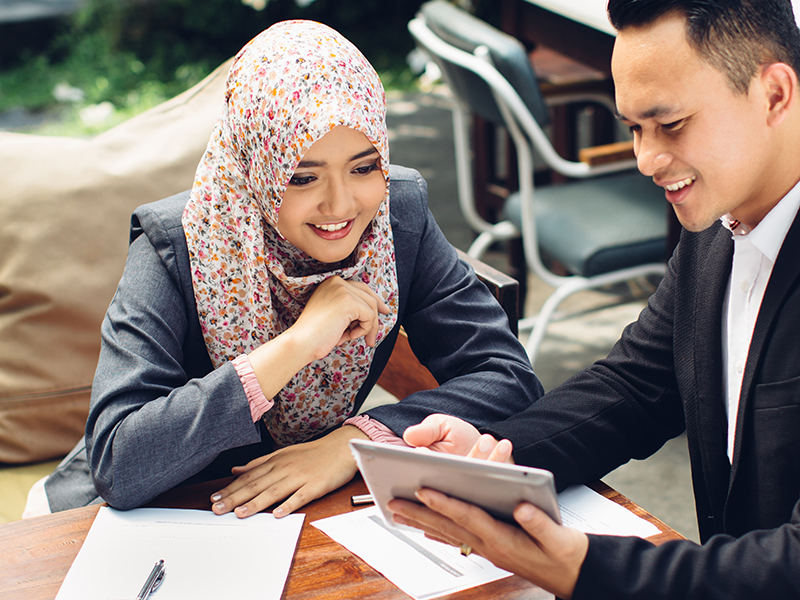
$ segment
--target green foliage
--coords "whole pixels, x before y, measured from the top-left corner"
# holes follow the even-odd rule
[[[61,134],[92,134],[177,94],[200,80],[237,51],[249,40],[274,22],[294,18],[305,18],[327,23],[342,33],[360,48],[380,73],[388,89],[409,89],[416,81],[405,65],[405,56],[414,46],[406,27],[423,0],[317,0],[306,7],[298,7],[293,0],[270,0],[262,11],[257,11],[238,0],[88,0],[86,6],[72,17],[54,25],[47,41],[31,43],[30,31],[42,31],[23,26],[16,28],[18,37],[6,35],[0,53],[0,113],[17,107],[46,111],[61,106],[66,124],[49,132]],[[115,109],[113,118],[99,125],[81,125],[80,109],[101,103],[112,103]],[[53,96],[53,89],[61,83],[83,91],[83,99],[68,106],[58,105]]]

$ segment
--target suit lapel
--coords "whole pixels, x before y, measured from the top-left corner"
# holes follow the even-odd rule
[[[726,452],[727,442],[727,420],[724,397],[722,350],[722,313],[732,261],[733,243],[728,230],[720,227],[705,257],[700,257],[704,264],[697,282],[694,304],[694,317],[695,328],[693,337],[695,370],[694,375],[697,393],[695,434],[697,441],[695,451],[701,460],[703,477],[716,523],[715,530],[721,526],[721,520],[729,483],[730,467]],[[687,405],[687,418],[691,407]]]
[[[780,250],[767,285],[753,332],[743,379],[737,417],[737,425],[735,439],[733,469],[731,483],[735,477],[740,455],[740,448],[745,417],[752,393],[756,375],[760,369],[759,364],[765,344],[771,332],[787,294],[795,286],[795,281],[800,274],[800,222],[799,213],[788,232]]]

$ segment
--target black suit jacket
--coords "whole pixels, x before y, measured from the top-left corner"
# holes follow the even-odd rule
[[[496,436],[509,438],[514,444],[516,462],[550,469],[555,473],[558,487],[595,480],[632,458],[646,458],[666,441],[686,429],[702,547],[687,541],[654,547],[643,539],[590,536],[590,546],[573,599],[584,598],[800,598],[800,220],[795,220],[778,255],[757,319],[744,374],[732,466],[726,455],[727,421],[724,396],[721,335],[723,303],[731,268],[733,245],[729,232],[717,224],[702,233],[684,232],[663,281],[636,322],[628,326],[609,356],[546,395],[524,413],[486,429]]]

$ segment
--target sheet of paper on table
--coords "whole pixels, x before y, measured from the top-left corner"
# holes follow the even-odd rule
[[[162,600],[184,600],[188,598],[255,598],[280,600],[303,524],[304,514],[291,515],[279,520],[264,512],[242,520],[231,514],[220,516],[208,511],[176,509],[136,509],[123,512],[102,506],[55,600],[130,600],[135,599],[157,561],[164,559],[166,574],[153,599]]]
[[[511,575],[477,555],[461,556],[459,549],[427,539],[420,531],[414,529],[387,525],[378,508],[375,506],[311,522],[314,526],[358,556],[407,594],[418,600],[424,600],[470,588]]]
[[[494,581],[510,574],[476,555],[462,557],[458,549],[428,539],[418,530],[386,524],[378,507],[364,509],[312,522],[314,526],[358,556],[406,593],[417,600],[427,600]],[[588,533],[649,537],[660,532],[655,526],[585,486],[572,486],[558,496],[563,524]]]

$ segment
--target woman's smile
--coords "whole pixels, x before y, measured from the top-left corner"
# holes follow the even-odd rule
[[[319,224],[309,224],[312,230],[320,237],[326,240],[337,240],[345,238],[352,231],[353,219],[337,223]]]

